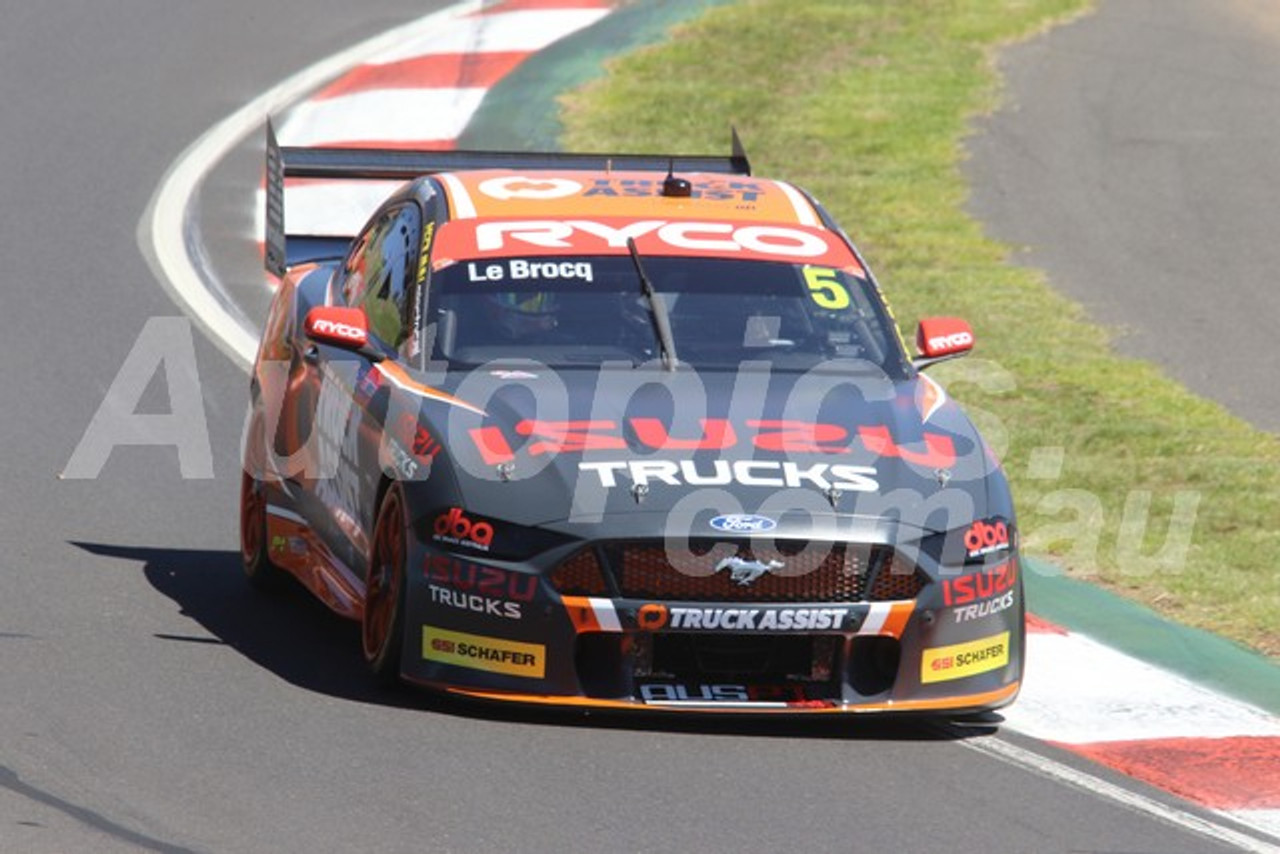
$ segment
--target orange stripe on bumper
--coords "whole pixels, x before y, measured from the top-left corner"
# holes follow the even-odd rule
[[[826,707],[782,707],[772,706],[755,708],[740,705],[717,707],[712,703],[689,706],[646,704],[637,700],[615,700],[570,696],[557,696],[490,691],[427,683],[429,687],[474,699],[571,708],[588,708],[638,711],[685,712],[728,714],[849,714],[941,711],[982,707],[995,707],[1012,701],[1021,686],[1016,682],[995,691],[972,695],[962,695],[940,698]]]
[[[915,608],[915,603],[914,602],[894,603],[879,634],[888,635],[894,638],[901,638],[904,629]]]
[[[587,597],[562,596],[563,605],[578,633],[600,631],[601,626],[595,614],[594,609]]]

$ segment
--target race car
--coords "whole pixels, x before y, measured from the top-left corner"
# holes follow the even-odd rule
[[[241,552],[250,582],[272,588],[291,576],[340,615],[361,622],[363,654],[375,679],[483,699],[588,708],[710,712],[967,714],[999,708],[1016,698],[1023,670],[1024,604],[1014,507],[1000,465],[971,422],[925,368],[971,351],[975,336],[965,320],[940,316],[920,321],[912,355],[868,266],[827,210],[797,185],[753,176],[736,132],[728,157],[280,147],[268,127],[265,262],[276,289],[251,377],[240,510]],[[285,183],[399,181],[358,233],[317,234],[288,229]]]

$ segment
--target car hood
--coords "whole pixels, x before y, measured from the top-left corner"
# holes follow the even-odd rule
[[[460,503],[467,511],[522,525],[550,527],[581,536],[661,536],[675,530],[705,530],[709,520],[732,514],[763,517],[797,536],[835,535],[841,520],[859,519],[938,532],[992,513],[1011,515],[1004,477],[971,422],[938,384],[922,375],[895,381],[860,363],[833,363],[802,373],[772,371],[762,365],[723,371],[663,370],[625,366],[553,371],[542,366],[503,366],[437,375],[431,385],[451,398],[445,405],[423,405],[423,427],[446,440],[443,462],[452,469]]]

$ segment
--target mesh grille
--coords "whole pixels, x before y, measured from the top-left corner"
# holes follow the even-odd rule
[[[556,591],[562,595],[591,596],[609,596],[609,590],[600,565],[593,549],[589,548],[581,551],[560,565],[551,575],[551,582]]]
[[[869,601],[909,600],[917,597],[925,585],[925,580],[915,567],[892,551],[885,548],[882,558],[876,567],[870,591]]]
[[[606,573],[611,571],[623,598],[695,602],[845,602],[907,600],[917,598],[927,581],[913,565],[886,546],[794,542],[690,540],[688,549],[670,553],[661,541],[606,543],[598,551],[595,547],[584,549],[561,564],[551,575],[552,586],[562,595],[612,596]],[[723,558],[736,556],[744,561],[781,564],[744,585],[733,580],[729,569],[714,569]]]
[[[623,543],[607,545],[604,550],[624,598],[690,601],[816,602],[859,601],[863,599],[869,548],[862,546],[797,543],[766,549],[747,541],[735,543],[691,541],[688,551],[670,555],[662,543]],[[716,565],[725,558],[735,556],[746,561],[777,562],[781,564],[744,585],[733,580],[728,569],[715,570]]]

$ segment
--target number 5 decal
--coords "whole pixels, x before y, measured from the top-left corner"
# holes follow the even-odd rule
[[[837,271],[831,268],[806,266],[804,270],[804,275],[811,297],[819,307],[830,310],[839,310],[847,308],[851,302],[851,297],[846,287],[839,281]]]

